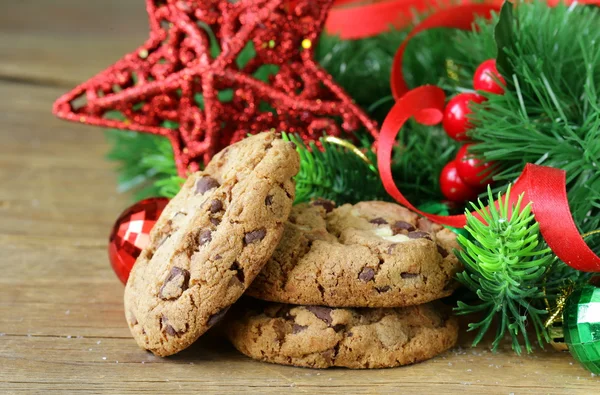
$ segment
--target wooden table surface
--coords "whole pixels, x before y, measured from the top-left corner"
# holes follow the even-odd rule
[[[103,158],[108,148],[101,129],[59,121],[51,116],[51,104],[59,95],[112,63],[145,39],[147,31],[143,1],[93,0],[24,0],[3,4],[0,18],[0,393],[130,393],[145,392],[168,393],[229,393],[247,391],[262,393],[302,392],[307,393],[381,393],[550,394],[597,394],[599,381],[567,355],[550,349],[519,357],[506,348],[494,355],[484,346],[471,350],[468,335],[461,338],[461,347],[426,362],[409,367],[367,371],[336,369],[319,371],[254,362],[241,355],[215,333],[201,339],[192,348],[172,358],[160,359],[138,348],[130,336],[123,314],[122,301],[123,287],[112,272],[107,257],[107,235],[118,214],[132,202],[130,196],[117,194],[113,166]]]

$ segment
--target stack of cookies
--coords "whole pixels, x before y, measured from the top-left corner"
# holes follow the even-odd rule
[[[263,304],[247,302],[243,312],[230,316],[229,338],[237,349],[250,357],[270,362],[320,368],[339,366],[354,368],[374,368],[398,366],[428,359],[454,345],[457,338],[458,326],[443,307],[429,302],[449,295],[454,288],[453,276],[460,267],[458,260],[451,252],[456,246],[454,233],[423,218],[398,205],[384,202],[362,202],[355,205],[347,204],[336,208],[331,201],[318,200],[308,204],[294,206],[286,224],[281,243],[245,294],[268,302]]]
[[[170,355],[184,349],[225,316],[228,310],[244,293],[248,295],[229,312],[223,326],[230,340],[239,351],[253,358],[268,362],[319,368],[338,366],[357,368],[391,367],[425,360],[454,346],[459,328],[445,308],[433,301],[451,294],[455,286],[453,276],[461,267],[452,250],[457,247],[454,233],[395,204],[382,202],[365,202],[337,207],[331,201],[319,200],[293,207],[294,185],[292,178],[298,171],[299,160],[293,144],[277,139],[274,133],[263,133],[244,140],[220,152],[203,171],[190,176],[181,191],[168,205],[152,232],[150,245],[142,252],[130,275],[125,294],[125,311],[131,331],[140,346],[162,356]]]

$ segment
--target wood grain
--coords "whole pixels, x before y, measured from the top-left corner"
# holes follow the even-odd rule
[[[0,316],[0,394],[49,393],[220,393],[252,392],[263,393],[346,393],[583,394],[597,393],[599,380],[572,361],[571,356],[549,350],[519,357],[506,348],[494,355],[484,346],[468,349],[469,337],[464,335],[461,347],[432,360],[405,368],[368,371],[331,370],[323,371],[277,366],[254,362],[239,354],[221,338],[218,328],[180,355],[163,360],[139,349],[131,338],[122,315],[122,287],[108,265],[106,250],[109,229],[119,212],[129,204],[129,197],[116,194],[113,166],[102,158],[108,149],[100,129],[58,121],[49,113],[53,100],[73,85],[94,74],[142,42],[147,31],[145,11],[141,1],[29,0],[5,4],[0,15]]]

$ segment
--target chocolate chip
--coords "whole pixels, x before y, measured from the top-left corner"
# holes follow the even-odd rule
[[[222,256],[220,254],[216,254],[218,255],[215,255],[214,260],[218,260],[222,259]]]
[[[178,333],[171,325],[167,324],[166,323],[165,330],[165,331],[168,335],[173,336],[177,336],[178,334]]]
[[[324,199],[317,199],[310,203],[314,206],[322,206],[325,210],[328,213],[332,211],[335,207],[335,203],[331,201]]]
[[[168,275],[160,289],[159,296],[164,300],[170,300],[178,298],[189,287],[190,271],[177,267],[173,267],[170,271]]]
[[[217,199],[213,199],[210,204],[210,212],[214,214],[222,210],[223,206],[222,202],[221,201]]]
[[[402,272],[401,274],[401,278],[405,279],[417,277],[419,274],[412,273],[406,272]]]
[[[222,221],[216,218],[210,218],[210,221],[213,225],[218,226],[221,222]]]
[[[297,146],[294,142],[290,141],[289,140],[289,145],[294,149],[298,148],[297,147]]]
[[[212,239],[212,233],[210,230],[206,229],[200,232],[198,238],[198,242],[200,246],[205,245],[203,244],[209,243]]]
[[[328,324],[330,326],[333,320],[331,316],[332,309],[327,307],[317,306],[307,306],[306,309],[312,313],[318,318],[322,320]]]
[[[296,317],[292,315],[291,315],[288,308],[282,307],[278,309],[275,314],[274,317],[279,318],[283,318],[286,320],[290,320]]]
[[[219,187],[220,185],[217,180],[213,178],[208,176],[205,176],[196,181],[195,189],[195,193],[198,194],[203,194],[211,189]]]
[[[411,239],[415,239],[424,238],[430,240],[432,240],[430,235],[426,232],[416,231],[414,232],[410,232],[408,233],[408,237]]]
[[[234,261],[230,268],[230,270],[235,270],[236,272],[236,278],[244,285],[245,275],[243,270],[237,261]]]
[[[130,321],[131,325],[135,326],[136,325],[138,324],[138,321],[134,314],[130,312]]]
[[[390,245],[389,246],[387,250],[387,253],[390,254],[392,254],[394,249],[398,244],[399,243],[394,243]]]
[[[378,217],[379,218],[375,218],[369,221],[371,223],[379,225],[386,224],[388,223],[384,218]]]
[[[348,337],[352,337],[353,336],[353,332],[349,332],[345,335]]]
[[[320,353],[323,358],[324,358],[331,363],[335,356],[335,352],[333,349],[329,349]]]
[[[358,278],[363,281],[366,282],[371,281],[374,277],[375,273],[374,269],[366,267],[360,272]]]
[[[339,332],[345,329],[346,327],[346,326],[342,324],[338,324],[331,327],[333,328],[335,332]]]
[[[244,238],[244,242],[246,245],[249,244],[263,240],[266,235],[266,230],[263,228],[256,230],[245,234]]]
[[[229,309],[229,307],[226,307],[217,313],[209,317],[208,321],[207,322],[207,326],[211,327],[212,326],[216,324],[217,322],[221,321]]]
[[[287,332],[286,324],[283,322],[279,320],[275,321],[274,320],[272,327],[276,335],[276,341],[280,344],[284,341],[286,336]]]
[[[437,250],[440,255],[444,258],[448,256],[450,254],[444,248],[439,245],[437,245]]]
[[[376,287],[377,292],[382,293],[388,292],[391,288],[390,286],[384,286],[382,287]]]
[[[160,322],[159,321],[160,326],[160,329],[170,336],[177,336],[181,333],[179,333],[168,323],[168,319],[165,315],[161,315]]]
[[[292,333],[295,334],[299,333],[307,329],[307,326],[300,325],[298,324],[294,324],[292,328]]]
[[[409,223],[404,221],[396,221],[391,227],[394,234],[402,233],[400,232],[403,230],[407,230],[405,231],[411,232],[415,230],[415,227]]]
[[[268,195],[265,199],[265,205],[269,206],[272,205],[273,199],[273,195]]]

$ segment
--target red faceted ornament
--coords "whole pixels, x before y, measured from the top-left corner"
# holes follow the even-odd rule
[[[455,202],[462,202],[476,199],[477,195],[478,195],[477,190],[471,187],[462,180],[458,174],[456,161],[450,161],[443,169],[440,175],[440,179],[439,179],[441,191],[448,200]]]
[[[495,94],[504,94],[504,89],[505,81],[498,71],[496,65],[496,59],[490,59],[481,63],[476,70],[473,77],[473,83],[474,89]]]
[[[481,103],[486,100],[483,96],[473,93],[460,93],[452,98],[445,107],[443,119],[443,127],[448,136],[458,141],[468,140],[467,131],[471,126],[468,119],[468,114],[472,112],[469,106],[471,102],[477,103]]]
[[[474,144],[464,144],[459,150],[455,159],[458,174],[463,181],[471,187],[479,189],[491,182],[490,176],[492,171],[489,169],[492,163],[490,162],[485,163],[469,154],[467,149]]]
[[[353,101],[350,97],[314,59],[314,49],[333,0],[242,0],[234,2],[227,0],[146,0],[150,29],[149,39],[139,48],[128,54],[107,69],[58,99],[54,104],[53,113],[61,118],[88,124],[155,134],[167,137],[172,145],[179,175],[185,177],[188,172],[197,170],[200,162],[207,163],[214,154],[251,133],[274,129],[300,134],[306,140],[316,140],[324,134],[338,136],[343,132],[351,133],[363,127],[376,139],[379,127]]]
[[[141,201],[128,208],[119,216],[114,225],[109,240],[109,258],[114,271],[122,282],[126,283],[130,272],[137,258],[144,247],[148,244],[150,232],[160,216],[163,210],[170,200],[166,198],[150,198]]]

